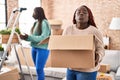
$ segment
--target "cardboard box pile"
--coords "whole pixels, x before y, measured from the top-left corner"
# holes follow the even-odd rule
[[[51,34],[54,35],[62,35],[63,29],[61,29],[62,21],[61,20],[53,19],[52,20],[48,20],[50,24],[51,28]]]
[[[52,35],[62,35],[63,31],[63,29],[54,29],[56,30],[52,30]]]
[[[20,78],[19,73],[17,69],[18,68],[10,67],[6,67],[2,69],[0,73],[0,80],[19,80]]]
[[[47,62],[47,66],[54,67],[62,67],[69,68],[67,67],[76,68],[91,68],[95,67],[95,62],[94,47],[94,37],[93,35],[89,35],[73,36],[64,36],[58,35],[54,35],[50,37],[48,48],[50,49],[50,55]]]

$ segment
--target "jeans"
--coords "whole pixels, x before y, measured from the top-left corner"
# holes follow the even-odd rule
[[[44,69],[44,67],[46,63],[49,53],[49,50],[45,49],[36,48],[32,48],[32,58],[35,65],[37,74],[38,80],[45,80]]]
[[[96,80],[97,72],[98,71],[92,72],[84,72],[76,71],[68,69],[67,70],[67,80]]]

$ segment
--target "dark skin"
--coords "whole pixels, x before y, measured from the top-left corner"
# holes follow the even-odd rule
[[[83,30],[89,27],[88,23],[89,19],[89,14],[87,10],[84,6],[82,6],[78,8],[75,15],[76,23],[76,27],[81,30]],[[100,55],[96,54],[95,53],[96,58],[95,56],[95,65],[99,64],[98,63],[99,57],[98,56]]]
[[[89,27],[88,22],[89,18],[88,20],[89,15],[87,9],[83,6],[82,6],[78,8],[76,12],[75,17],[77,24],[76,22],[76,27],[79,29],[85,29]]]
[[[28,38],[28,34],[23,34],[25,35],[20,34],[20,38],[24,40],[26,40]]]

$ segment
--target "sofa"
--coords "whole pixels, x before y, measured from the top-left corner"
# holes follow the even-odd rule
[[[105,64],[109,64],[110,66],[110,70],[109,74],[112,74],[113,75],[115,80],[120,80],[120,50],[105,50],[105,55],[101,63]]]

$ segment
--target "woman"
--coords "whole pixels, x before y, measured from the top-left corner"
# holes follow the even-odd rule
[[[32,55],[33,61],[36,67],[36,71],[38,76],[38,80],[44,80],[44,67],[46,63],[49,53],[49,50],[47,50],[48,44],[49,43],[40,44],[38,43],[42,43],[41,42],[49,37],[51,32],[49,24],[45,16],[44,11],[42,7],[36,7],[34,10],[33,17],[36,21],[37,20],[34,24],[31,30],[31,35],[26,34],[24,35],[20,35],[21,39],[23,39],[27,41],[30,41],[31,42],[32,50]]]
[[[95,67],[90,69],[82,68],[75,69],[71,68],[67,69],[67,80],[96,80],[97,72],[100,66],[99,64],[101,61],[104,55],[104,47],[102,39],[102,35],[99,30],[98,30],[94,21],[92,12],[91,11],[87,6],[84,5],[80,7],[76,9],[76,10],[73,17],[73,23],[74,25],[68,27],[64,30],[63,35],[84,35],[91,34],[95,35],[95,65],[96,65]]]

